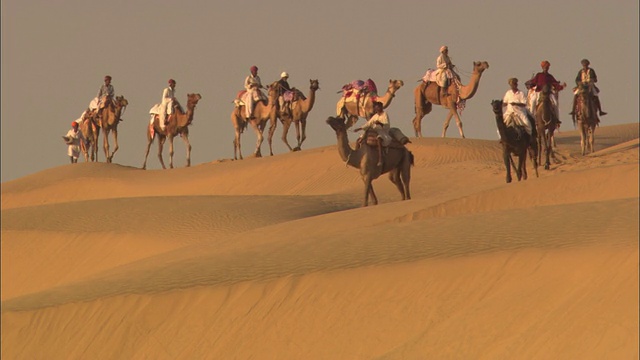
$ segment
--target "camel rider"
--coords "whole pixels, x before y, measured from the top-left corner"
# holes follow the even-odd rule
[[[245,104],[245,109],[246,113],[245,116],[248,121],[251,118],[254,106],[256,102],[261,100],[264,98],[260,90],[264,86],[262,86],[260,78],[258,75],[258,67],[254,65],[250,69],[250,75],[246,77],[244,84],[246,91],[243,101]]]
[[[574,94],[572,110],[570,115],[575,115],[575,108],[577,99],[577,95],[580,91],[580,87],[584,85],[587,86],[590,93],[598,111],[600,116],[608,115],[607,113],[602,111],[599,96],[599,89],[595,84],[597,81],[597,76],[594,70],[589,67],[590,63],[588,59],[582,59],[581,61],[582,69],[578,73],[575,80],[577,86],[572,90],[574,90]]]
[[[452,69],[456,66],[452,64],[451,60],[448,55],[448,47],[444,45],[440,47],[440,54],[436,61],[436,81],[442,89],[442,96],[448,96],[449,79],[459,79],[458,74]]]
[[[104,78],[104,84],[100,88],[96,98],[91,101],[89,107],[92,110],[96,110],[96,117],[100,117],[101,107],[106,98],[107,98],[113,101],[113,97],[115,96],[114,88],[111,84],[112,77],[107,74]]]
[[[522,128],[531,138],[532,134],[532,124],[526,108],[526,102],[527,100],[524,93],[518,89],[518,78],[511,78],[507,81],[511,88],[505,93],[503,100],[503,121],[507,127],[513,127],[516,129],[518,136],[518,140],[521,136]]]
[[[291,111],[291,102],[293,97],[291,92],[292,90],[288,82],[289,75],[286,71],[281,73],[281,77],[277,83],[277,89],[279,96],[278,95],[279,105],[282,113],[290,115]]]
[[[377,100],[373,104],[374,115],[361,127],[353,130],[356,131],[364,130],[363,134],[357,140],[356,148],[360,147],[365,138],[367,130],[371,129],[377,133],[378,143],[378,167],[382,166],[382,146],[389,146],[393,137],[389,134],[390,126],[389,118],[383,108],[383,104]]]
[[[163,127],[168,124],[170,115],[173,114],[173,108],[176,101],[175,94],[176,96],[176,89],[175,91],[176,81],[173,79],[168,79],[168,87],[163,90],[163,92],[159,111],[160,119],[160,126]]]
[[[542,72],[538,72],[533,78],[527,81],[527,85],[536,91],[535,92],[532,98],[532,109],[534,110],[533,114],[535,117],[535,108],[536,108],[540,92],[544,87],[546,85],[550,86],[552,90],[550,97],[559,123],[560,124],[558,106],[558,92],[566,87],[566,83],[561,83],[554,78],[549,72],[550,65],[549,61],[545,60],[541,62]]]

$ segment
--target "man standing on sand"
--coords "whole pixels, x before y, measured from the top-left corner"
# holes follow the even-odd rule
[[[83,134],[79,129],[79,124],[75,120],[71,124],[73,129],[70,129],[64,138],[66,143],[68,144],[68,155],[72,164],[77,163],[78,158],[80,154],[80,150],[81,143],[86,146],[87,142]]]

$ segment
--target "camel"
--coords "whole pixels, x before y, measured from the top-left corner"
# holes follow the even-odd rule
[[[518,139],[516,128],[506,126],[504,122],[503,113],[503,102],[500,100],[493,100],[491,103],[494,114],[497,127],[501,138],[500,142],[502,146],[504,163],[506,168],[506,183],[512,182],[511,171],[511,166],[513,165],[518,181],[527,179],[526,159],[527,153],[529,149],[536,174],[538,177],[537,162],[537,148],[535,145],[535,133],[531,136],[523,130],[523,135]],[[512,153],[518,157],[518,165],[516,166],[511,156]]]
[[[553,156],[553,149],[552,145],[554,132],[558,127],[559,123],[556,112],[551,101],[551,88],[547,85],[545,85],[539,95],[538,102],[536,106],[535,119],[538,141],[538,163],[541,163],[542,150],[544,149],[545,155],[545,163],[544,167],[546,170],[550,169],[550,156]]]
[[[415,107],[415,111],[416,115],[413,122],[416,137],[422,137],[421,124],[422,118],[432,110],[432,104],[441,105],[450,110],[444,123],[442,137],[446,137],[446,134],[451,118],[455,116],[461,138],[465,138],[461,120],[458,111],[459,100],[467,100],[472,98],[477,91],[482,73],[489,68],[489,64],[485,61],[473,61],[473,70],[468,84],[462,86],[458,89],[454,81],[451,81],[448,90],[448,95],[441,99],[439,86],[434,82],[427,83],[423,82],[414,89]]]
[[[583,87],[579,91],[576,98],[576,105],[573,110],[574,114],[573,119],[574,126],[576,126],[576,121],[580,132],[581,138],[581,152],[583,156],[586,154],[588,145],[590,154],[594,151],[594,137],[595,129],[599,122],[597,114],[597,108],[592,96],[589,92],[587,87]]]
[[[268,120],[270,124],[268,136],[268,142],[271,156],[273,156],[272,143],[272,139],[276,129],[277,123],[277,100],[278,96],[277,85],[277,81],[268,86],[268,97],[267,101],[258,101],[255,105],[251,120],[245,120],[245,105],[235,106],[231,114],[231,120],[235,130],[234,149],[234,160],[242,159],[240,137],[243,132],[249,123],[254,129],[257,136],[256,149],[254,153],[254,157],[261,157],[261,145],[264,139],[263,134],[265,128]]]
[[[148,142],[144,161],[142,169],[146,169],[146,163],[150,148],[156,135],[158,135],[158,157],[163,169],[166,169],[162,154],[164,142],[169,138],[169,153],[170,159],[169,164],[170,168],[174,168],[173,163],[174,148],[173,141],[175,136],[181,136],[185,143],[186,151],[186,158],[187,162],[186,167],[190,167],[190,156],[192,148],[188,139],[189,133],[188,126],[192,124],[195,109],[198,102],[201,98],[201,94],[187,94],[187,110],[185,113],[179,104],[174,104],[174,110],[172,114],[167,116],[168,123],[163,130],[160,126],[159,119],[159,115],[155,113],[153,124],[147,127],[147,136]]]
[[[121,116],[128,103],[124,96],[116,96],[114,101],[107,97],[104,100],[101,105],[99,117],[94,117],[97,125],[104,131],[103,138],[103,145],[105,156],[107,163],[111,163],[115,154],[119,148],[118,143],[118,134],[117,129],[118,125],[121,120]],[[114,147],[113,152],[110,153],[109,148],[109,135],[111,131],[113,131],[114,143]],[[96,134],[96,141],[99,134],[99,130]]]
[[[339,111],[339,116],[347,119],[347,128],[351,127],[358,121],[359,117],[363,117],[368,120],[374,114],[373,107],[373,101],[380,101],[385,109],[390,105],[396,93],[405,83],[401,80],[393,80],[389,79],[389,85],[385,94],[377,97],[367,93],[364,100],[352,101],[346,101],[342,98],[337,102],[339,107],[342,101],[343,103]]]
[[[382,163],[382,167],[378,167],[378,151],[376,145],[369,145],[369,139],[357,149],[352,149],[349,145],[347,131],[347,126],[344,118],[338,117],[329,117],[326,121],[336,133],[337,139],[337,146],[339,154],[343,161],[347,164],[360,170],[360,173],[365,184],[364,199],[363,206],[368,206],[370,196],[374,205],[379,204],[372,185],[372,181],[388,171],[390,180],[394,183],[401,194],[403,200],[411,199],[409,187],[411,168],[414,162],[412,153],[402,145],[398,143],[392,144],[383,155]]]
[[[91,160],[92,161],[98,161],[98,147],[97,143],[99,134],[99,128],[95,121],[90,109],[87,109],[83,114],[79,124],[80,129],[86,139],[88,143],[88,149],[83,143],[83,152],[85,157],[85,161]]]
[[[297,95],[297,100],[292,101],[291,108],[291,115],[284,113],[281,110],[277,113],[283,125],[283,131],[282,140],[289,149],[291,151],[297,151],[301,150],[301,146],[306,138],[306,121],[308,114],[313,108],[315,101],[315,93],[319,88],[319,84],[318,80],[310,80],[310,89],[308,98],[304,99],[301,93]],[[287,134],[292,122],[295,126],[296,132],[297,146],[293,149],[287,141]]]

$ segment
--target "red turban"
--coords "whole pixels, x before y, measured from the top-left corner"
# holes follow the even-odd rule
[[[253,71],[258,71],[258,67],[254,65],[255,66],[251,66],[250,71],[255,72]]]
[[[106,82],[106,80],[110,80],[113,78],[111,76],[107,75],[106,75],[104,79]]]
[[[78,123],[75,121],[74,121],[71,123],[72,127],[78,126]]]
[[[541,62],[541,67],[543,68],[547,66],[550,66],[550,62],[546,60],[545,60]]]
[[[173,79],[169,79],[168,82],[170,84],[174,84],[177,82]]]

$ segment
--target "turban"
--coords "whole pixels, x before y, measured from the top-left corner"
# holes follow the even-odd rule
[[[251,71],[253,72],[258,70],[258,67],[254,65],[255,66],[251,66],[250,71]]]
[[[169,79],[168,82],[170,84],[176,84],[176,81],[173,79]]]
[[[289,76],[287,72],[286,71],[281,73],[281,78],[288,78]]]
[[[442,45],[444,46],[441,46],[439,51],[442,53],[443,52],[446,50],[448,50],[448,47],[446,45]]]
[[[113,78],[111,76],[107,75],[104,77],[105,82],[106,80],[110,80]]]
[[[516,78],[509,78],[508,80],[508,84],[510,85],[514,83],[517,83],[518,81],[518,79]]]
[[[588,59],[582,59],[581,62],[582,65],[589,65],[590,63]]]
[[[75,121],[74,121],[71,123],[72,127],[78,126],[78,123]]]
[[[543,67],[543,68],[547,66],[550,66],[550,62],[546,60],[545,60],[541,62],[541,67]]]

